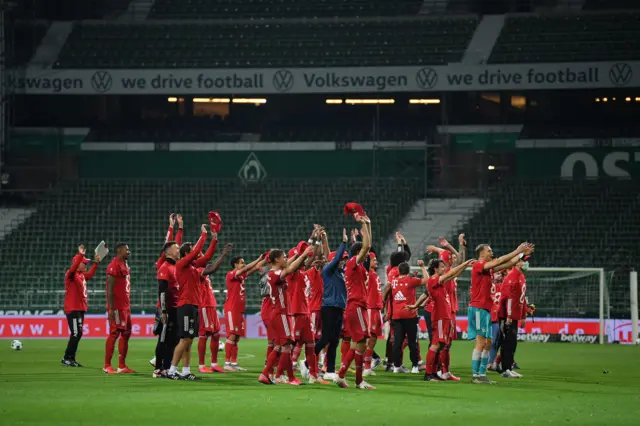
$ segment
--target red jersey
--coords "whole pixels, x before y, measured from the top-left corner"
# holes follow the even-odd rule
[[[304,279],[306,278],[305,272],[299,269],[299,270],[291,274],[286,277],[287,285],[287,292],[290,296],[290,314],[294,315],[299,314],[309,314],[309,307],[307,301],[307,296],[310,290],[308,286],[309,280]]]
[[[323,290],[323,286],[322,271],[314,267],[312,267],[304,272],[304,277],[307,282],[307,286],[309,289],[308,300],[309,308],[311,312],[316,311],[320,311],[322,307]]]
[[[200,275],[201,284],[200,288],[201,292],[200,299],[201,307],[211,307],[216,308],[217,304],[213,287],[212,286],[212,282],[209,275],[203,276],[202,273],[205,268],[198,268]]]
[[[490,311],[493,305],[493,295],[495,292],[495,287],[492,281],[492,270],[484,270],[485,261],[478,261],[472,265],[470,296],[471,300],[468,306]]]
[[[393,304],[392,312],[392,319],[400,319],[415,318],[417,315],[417,311],[408,311],[404,308],[408,305],[412,305],[416,303],[416,288],[422,286],[422,279],[416,277],[412,277],[408,275],[399,276],[392,281],[391,288]]]
[[[367,305],[368,309],[382,309],[383,305],[383,297],[381,281],[376,271],[372,269],[369,272],[369,277],[367,283],[367,290],[368,294],[367,299]]]
[[[165,243],[173,239],[174,231],[173,227],[169,226],[165,239]],[[164,252],[164,250],[159,259],[157,260],[155,265],[157,270],[160,268],[166,259]],[[179,229],[176,234],[175,240],[178,245],[182,244],[183,229]]]
[[[198,241],[189,253],[180,259],[175,265],[177,281],[179,285],[179,291],[178,306],[190,305],[200,306],[200,279],[201,275],[198,270],[198,266],[195,261],[203,247],[206,239],[206,233],[202,233]]]
[[[237,313],[244,313],[246,309],[246,300],[245,281],[247,273],[236,275],[237,270],[232,270],[227,273],[226,278],[227,297],[224,306],[225,310]]]
[[[87,297],[86,280],[90,280],[94,276],[97,269],[97,263],[93,263],[92,266],[88,272],[82,273],[76,271],[84,259],[84,255],[80,254],[74,257],[72,266],[65,274],[65,281],[64,312],[67,314],[73,311],[87,312]]]
[[[503,281],[500,302],[500,318],[514,319],[518,320],[526,318],[526,280],[524,274],[515,268],[513,268],[507,275]]]
[[[347,305],[350,304],[366,308],[367,304],[366,302],[367,298],[366,282],[368,278],[368,274],[363,264],[357,264],[357,256],[353,256],[346,263],[344,272],[345,284],[347,292]]]
[[[130,269],[126,261],[122,261],[115,256],[107,268],[107,275],[113,276],[115,280],[113,288],[113,300],[114,306],[109,306],[109,301],[107,296],[107,310],[112,309],[125,310],[130,309]]]
[[[180,289],[176,276],[176,263],[172,260],[166,260],[160,267],[157,274],[157,280],[164,280],[168,282],[168,290],[167,290],[165,303],[167,308],[177,308]]]
[[[452,308],[450,303],[449,294],[444,283],[440,282],[440,277],[434,275],[429,278],[427,282],[427,289],[430,297],[433,301],[432,322],[438,320],[451,319]]]
[[[286,292],[287,286],[286,280],[281,278],[282,270],[269,270],[267,273],[267,283],[271,305],[272,316],[289,314]]]
[[[499,316],[501,296],[501,292],[502,282],[500,281],[494,281],[495,291],[493,301],[494,303],[492,307],[491,314],[491,322],[499,322]]]

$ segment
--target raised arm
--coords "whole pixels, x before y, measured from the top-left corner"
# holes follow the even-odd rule
[[[101,259],[96,255],[93,262],[91,267],[88,271],[84,273],[85,280],[90,280],[94,277],[97,270],[98,265]]]
[[[282,279],[298,270],[302,265],[305,260],[308,256],[312,255],[313,251],[313,247],[308,247],[304,252],[297,257],[295,261],[288,265],[282,272],[280,276]]]
[[[211,264],[207,265],[204,269],[202,273],[203,276],[208,275],[214,274],[220,267],[226,255],[232,251],[233,246],[231,243],[227,243],[224,248],[220,256]]]
[[[484,270],[488,270],[493,269],[502,264],[510,260],[524,252],[528,250],[533,249],[533,245],[529,243],[525,242],[520,244],[517,249],[510,253],[488,262],[484,263]]]
[[[175,216],[176,215],[172,213],[169,217],[169,226],[166,234],[165,237],[164,243],[173,240],[174,234]],[[165,254],[163,250],[155,265],[156,269],[159,269],[162,264],[164,263],[165,259]]]
[[[84,255],[80,253],[75,256],[74,256],[72,265],[68,271],[68,276],[69,278],[73,278],[73,277],[77,271],[80,265],[83,261]]]
[[[365,258],[368,254],[369,250],[371,247],[371,235],[369,229],[368,223],[369,221],[367,217],[363,216],[358,218],[362,225],[361,232],[363,239],[362,243],[362,247],[357,255],[356,260],[356,264],[361,264],[364,262]]]
[[[195,246],[193,247],[191,251],[179,260],[176,264],[176,269],[184,269],[194,261],[202,249],[206,240],[207,234],[205,225],[201,225],[201,235]]]
[[[320,234],[323,252],[324,255],[328,256],[330,252],[326,230],[322,229],[321,228]]]
[[[466,234],[462,233],[458,236],[458,239],[459,245],[457,258],[456,262],[454,266],[460,265],[466,261],[466,242],[464,238]]]
[[[451,269],[439,278],[439,282],[442,283],[449,280],[457,277],[468,267],[475,263],[476,259],[470,259],[459,265]]]
[[[336,270],[339,264],[339,263],[343,256],[346,248],[346,244],[348,240],[347,234],[346,233],[346,229],[343,229],[343,241],[338,248],[335,256],[325,267],[326,270],[332,272]],[[325,238],[326,240],[326,233]],[[327,255],[328,257],[328,252]]]
[[[204,255],[198,258],[194,262],[195,267],[202,267],[206,265],[212,258],[214,253],[217,246],[218,239],[217,238],[217,233],[211,231],[211,241],[209,246],[207,250]]]
[[[457,250],[443,237],[439,237],[439,242],[441,246],[445,249],[449,251],[457,257],[459,256],[459,254]]]
[[[178,245],[182,245],[183,237],[183,219],[181,214],[177,214],[176,216],[176,220],[178,224],[178,230],[176,233],[175,240]]]

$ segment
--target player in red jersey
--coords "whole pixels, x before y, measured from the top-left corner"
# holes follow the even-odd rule
[[[390,284],[385,290],[385,298],[391,296],[392,304],[391,324],[394,336],[393,349],[394,373],[405,373],[410,371],[401,365],[403,358],[402,353],[403,342],[406,336],[408,345],[410,349],[410,358],[412,362],[412,368],[411,373],[415,374],[419,373],[418,362],[418,350],[416,345],[417,339],[417,325],[418,319],[414,307],[416,304],[416,288],[426,284],[426,270],[423,263],[420,259],[417,264],[423,269],[423,279],[410,276],[410,266],[406,261],[397,266],[398,273],[392,280]]]
[[[500,360],[496,360],[496,356],[502,345],[502,334],[500,328],[499,317],[500,301],[501,297],[502,285],[504,278],[508,272],[507,268],[494,273],[492,278],[494,287],[495,289],[493,297],[493,301],[494,303],[491,312],[492,336],[492,343],[487,370],[490,371],[495,371],[502,372],[498,365]]]
[[[220,337],[219,333],[220,329],[220,324],[217,311],[217,305],[215,295],[210,276],[214,274],[220,267],[226,256],[231,252],[233,245],[227,242],[221,254],[213,263],[199,269],[201,282],[200,311],[202,318],[199,322],[198,354],[199,358],[199,366],[198,371],[201,373],[214,373],[212,372],[224,373],[224,369],[217,364]],[[211,360],[210,367],[205,366],[206,344],[209,337],[211,338],[210,342]]]
[[[486,376],[486,372],[492,340],[491,329],[491,316],[490,312],[493,305],[493,295],[495,291],[492,281],[492,272],[495,268],[502,267],[516,256],[533,251],[533,245],[525,242],[512,252],[499,258],[495,259],[491,247],[484,243],[475,248],[478,261],[473,265],[471,277],[470,299],[468,314],[468,340],[475,340],[475,345],[472,355],[472,382],[482,384],[491,383]]]
[[[102,372],[109,374],[135,373],[126,366],[126,357],[128,350],[128,342],[131,335],[131,319],[130,296],[130,269],[127,262],[130,252],[128,245],[124,243],[118,243],[115,247],[115,256],[107,268],[106,290],[107,300],[107,310],[109,322],[109,335],[106,342],[105,364]],[[118,346],[119,358],[118,369],[114,370],[110,363],[115,349],[115,342],[120,338]]]
[[[428,270],[429,278],[427,282],[427,288],[429,295],[434,301],[434,308],[432,314],[432,319],[434,327],[433,339],[427,355],[426,368],[424,379],[426,381],[438,381],[443,379],[437,376],[438,352],[440,352],[440,357],[449,355],[443,351],[444,347],[450,343],[451,335],[451,322],[452,310],[450,302],[449,293],[445,285],[447,281],[455,278],[461,274],[465,269],[475,263],[475,259],[471,259],[466,261],[462,264],[448,270],[444,262],[439,259],[432,259],[429,264]],[[449,363],[445,360],[441,360],[443,366]]]
[[[342,364],[335,382],[339,387],[344,388],[348,387],[345,375],[351,363],[355,358],[356,376],[356,389],[376,389],[363,380],[364,355],[366,348],[366,343],[369,336],[369,329],[367,321],[367,293],[366,282],[368,278],[368,271],[364,264],[371,246],[371,222],[367,216],[355,216],[357,221],[362,224],[361,233],[363,241],[353,244],[350,250],[350,257],[344,268],[344,276],[347,293],[347,303],[344,315],[346,337],[349,337],[354,344],[342,360]]]
[[[78,248],[78,252],[72,260],[72,264],[65,274],[64,282],[65,286],[64,309],[70,332],[70,336],[64,356],[61,362],[63,366],[78,367],[83,367],[76,360],[76,354],[79,342],[83,333],[83,328],[84,316],[87,310],[87,293],[86,282],[94,277],[99,263],[101,259],[96,255],[94,262],[87,272],[87,264],[91,260],[84,257],[86,252],[85,246],[82,243]]]
[[[514,371],[512,367],[514,363],[514,356],[517,343],[518,323],[520,320],[523,329],[526,325],[527,304],[526,301],[526,282],[525,273],[529,268],[529,256],[523,256],[522,258],[517,257],[511,261],[516,263],[504,280],[502,287],[499,312],[500,326],[504,339],[501,350],[502,366],[502,377],[509,378],[521,378],[522,375]]]
[[[169,226],[166,234],[164,244],[174,241],[179,247],[182,243],[183,231],[183,224],[182,215],[173,213],[169,217]],[[159,299],[157,303],[156,316],[154,327],[154,335],[159,336],[162,331],[162,325],[161,318],[162,314],[161,309],[161,303]],[[157,271],[159,271],[166,259],[165,252],[163,250],[155,265]],[[149,362],[155,369],[157,356],[154,356]],[[175,242],[174,239],[174,228],[177,221],[178,225],[178,230],[175,234]],[[162,349],[156,348],[156,354],[163,351]],[[160,339],[158,339],[158,346],[160,343]]]
[[[241,367],[237,364],[238,346],[239,339],[245,335],[245,322],[244,315],[246,308],[246,294],[244,281],[247,277],[260,270],[264,265],[266,260],[262,254],[261,256],[250,263],[246,264],[244,258],[240,256],[232,258],[230,263],[232,268],[226,275],[226,279],[227,297],[224,306],[224,316],[227,322],[227,333],[228,337],[225,343],[225,360],[224,369],[228,371],[246,371],[246,369]]]
[[[382,331],[382,318],[383,298],[381,281],[376,271],[378,265],[375,253],[369,253],[370,257],[370,261],[367,284],[367,302],[368,314],[369,332],[370,336],[367,342],[367,347],[365,352],[363,376],[376,375],[372,368],[372,361],[378,337]]]
[[[308,256],[313,255],[313,247],[308,247],[295,261],[288,263],[286,254],[280,249],[272,249],[269,253],[269,261],[271,268],[266,274],[266,286],[271,304],[270,328],[275,345],[267,360],[266,366],[257,380],[262,384],[276,384],[269,377],[272,373],[273,369],[278,361],[277,376],[279,380],[286,369],[288,381],[276,380],[280,383],[285,383],[298,386],[303,383],[295,377],[291,360],[291,351],[294,340],[291,321],[288,315],[289,311],[287,296],[287,286],[286,277],[299,269]]]
[[[177,314],[178,327],[180,340],[174,351],[172,362],[167,377],[174,380],[196,380],[197,378],[190,370],[190,358],[192,342],[199,330],[199,320],[198,307],[200,303],[201,272],[200,268],[207,264],[213,255],[217,241],[217,233],[211,231],[212,239],[211,244],[205,255],[200,254],[206,240],[207,234],[206,225],[201,225],[201,235],[195,246],[188,242],[183,244],[180,248],[180,260],[176,262],[175,268],[179,291]],[[178,373],[177,366],[182,358],[182,374]]]
[[[179,286],[176,275],[176,264],[180,257],[180,247],[176,241],[167,241],[164,245],[162,251],[165,260],[162,265],[158,268],[157,276],[158,284],[158,297],[160,305],[161,316],[160,321],[161,326],[156,347],[156,367],[153,374],[153,378],[166,378],[170,368],[175,348],[179,341],[177,309],[179,294]]]

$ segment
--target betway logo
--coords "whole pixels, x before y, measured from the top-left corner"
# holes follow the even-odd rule
[[[560,337],[561,337],[560,341],[562,342],[579,343],[595,343],[598,338],[598,336],[592,335],[582,335],[578,334],[570,335],[561,334]]]
[[[518,336],[518,340],[520,341],[535,342],[547,343],[549,340],[551,335],[549,334],[528,333],[524,334],[519,334]]]

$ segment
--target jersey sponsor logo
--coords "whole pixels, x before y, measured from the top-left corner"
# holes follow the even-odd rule
[[[403,295],[402,291],[398,291],[394,297],[394,300],[397,301],[405,301],[407,300],[405,296]]]

